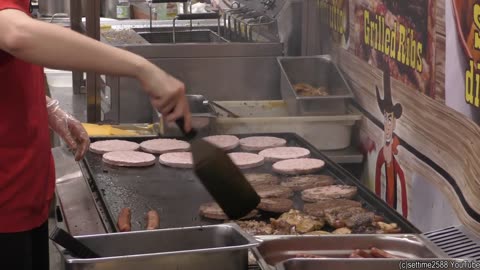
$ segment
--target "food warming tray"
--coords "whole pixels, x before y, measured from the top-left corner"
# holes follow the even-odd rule
[[[267,100],[263,101],[216,101],[221,105],[241,117],[237,118],[230,118],[224,112],[217,110],[220,115],[213,123],[212,130],[218,134],[237,134],[257,132],[292,132],[297,134],[306,140],[320,150],[335,150],[347,148],[351,143],[351,136],[353,128],[356,122],[362,119],[362,114],[352,107],[349,108],[347,113],[338,115],[302,116],[293,116],[289,115],[285,101],[281,100]]]
[[[116,225],[116,219],[120,210],[126,206],[132,209],[132,230],[141,230],[145,228],[145,217],[147,212],[152,209],[158,210],[160,217],[160,227],[165,228],[214,224],[218,224],[218,221],[201,218],[198,211],[200,204],[214,201],[196,177],[191,169],[177,169],[166,167],[157,163],[153,166],[145,168],[120,168],[103,164],[101,156],[92,152],[88,152],[84,160],[93,190],[99,193],[101,199],[97,202],[107,213],[107,222],[112,225]],[[293,133],[268,133],[266,134],[247,134],[237,135],[241,138],[251,136],[266,135],[280,137],[286,139],[288,146],[298,146],[310,149],[312,157],[324,160],[326,164],[319,174],[331,175],[340,183],[356,186],[359,190],[356,199],[362,202],[364,207],[384,216],[387,222],[395,222],[402,229],[402,233],[420,233],[417,229],[407,220],[381,200],[344,169],[330,160],[301,137]],[[247,173],[272,173],[272,163],[267,162],[262,166],[241,171]],[[303,209],[303,203],[298,193],[293,197],[295,209]],[[151,138],[136,138],[127,139],[131,141],[140,142]],[[265,213],[261,213],[260,219],[266,220],[270,217]],[[99,138],[92,138],[92,142],[102,140]],[[230,151],[241,151],[239,147]]]
[[[465,264],[460,260],[450,259],[417,259],[414,261],[404,261],[385,259],[377,259],[373,260],[365,259],[350,259],[346,260],[330,259],[291,259],[277,265],[274,269],[279,270],[316,270],[323,269],[346,270],[372,270],[374,269],[389,270],[410,269],[421,270],[442,269],[447,270],[462,270],[473,269]],[[409,266],[407,268],[407,262]]]
[[[201,30],[181,31],[175,31],[175,43],[227,43],[228,41],[214,32],[207,29],[205,30]],[[140,32],[139,35],[150,43],[154,44],[163,43],[173,43],[173,32]]]
[[[443,258],[448,257],[444,253],[427,240],[418,235],[408,234],[391,234],[389,235],[339,235],[333,236],[329,235],[315,236],[261,236],[262,242],[255,250],[258,262],[265,270],[269,267],[274,266],[286,260],[294,258],[299,255],[313,255],[329,258],[346,259],[356,249],[366,250],[375,247],[388,252],[396,256],[410,259],[427,258]],[[369,259],[376,261],[378,259]]]
[[[350,100],[354,97],[352,91],[340,70],[331,60],[330,55],[321,55],[319,56],[289,57],[279,57],[277,58],[281,71],[281,94],[288,106],[288,112],[292,115],[326,115],[345,114]],[[306,83],[316,87],[325,87],[330,95],[324,96],[298,96],[293,86],[299,83]]]
[[[73,257],[65,250],[57,245],[61,253],[65,270],[105,270],[109,269],[122,270],[149,270],[153,269],[172,270],[211,270],[212,266],[221,265],[222,269],[243,270],[247,269],[248,260],[247,259],[248,249],[257,245],[258,241],[245,233],[235,224],[225,224],[209,226],[132,232],[122,233],[116,233],[74,237],[102,257],[93,259],[81,259]]]

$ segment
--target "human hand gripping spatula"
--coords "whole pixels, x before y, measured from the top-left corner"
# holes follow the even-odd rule
[[[233,220],[241,218],[245,216],[257,207],[260,202],[260,198],[238,167],[233,162],[223,150],[204,140],[196,138],[197,132],[194,128],[190,132],[186,132],[184,128],[184,118],[176,120],[177,125],[191,145],[195,173],[212,197],[219,205],[228,217]]]

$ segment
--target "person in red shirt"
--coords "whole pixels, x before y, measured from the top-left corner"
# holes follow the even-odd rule
[[[68,29],[32,19],[29,15],[29,0],[0,0],[0,270],[49,270],[48,249],[48,208],[53,197],[55,174],[49,135],[49,127],[60,135],[74,152],[76,160],[80,160],[88,149],[89,141],[88,136],[80,123],[65,112],[61,110],[57,102],[46,97],[44,90],[43,66],[56,69],[89,71],[98,73],[132,77],[138,79],[146,93],[150,96],[152,105],[170,121],[185,117],[185,130],[190,130],[191,117],[186,99],[184,84],[177,80],[142,57],[91,39]]]

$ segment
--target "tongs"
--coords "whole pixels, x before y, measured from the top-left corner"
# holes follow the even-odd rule
[[[217,102],[207,100],[203,102],[206,105],[210,104],[214,106],[227,113],[228,116],[234,118],[239,118],[240,116],[234,113],[223,106],[217,103]],[[218,116],[218,113],[217,114]]]

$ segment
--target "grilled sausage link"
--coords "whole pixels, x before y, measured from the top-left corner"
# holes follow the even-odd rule
[[[371,249],[371,254],[373,257],[380,258],[401,258],[396,256],[395,256],[383,250],[373,247]]]
[[[360,256],[358,248],[357,250],[355,250],[350,254],[349,258],[365,258],[361,256]]]
[[[131,212],[130,208],[122,208],[120,212],[118,217],[117,224],[118,228],[120,232],[126,232],[131,231]]]
[[[147,225],[146,230],[154,230],[159,228],[160,220],[158,212],[154,210],[150,210],[147,214]]]

